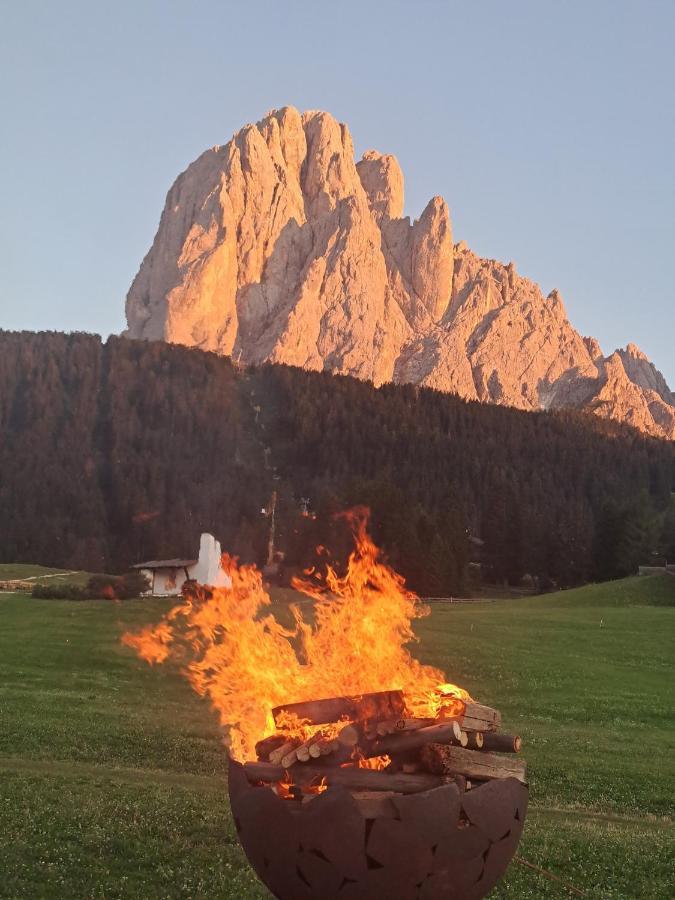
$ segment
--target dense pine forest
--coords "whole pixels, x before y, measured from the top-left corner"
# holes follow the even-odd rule
[[[525,578],[544,588],[623,576],[658,554],[675,559],[675,446],[575,412],[531,413],[467,402],[432,390],[390,385],[378,389],[357,380],[274,365],[239,371],[228,359],[182,347],[81,334],[0,332],[0,560],[118,572],[143,559],[195,555],[200,532],[212,531],[229,551],[247,561],[266,562],[270,500],[275,493],[275,542],[286,576],[314,562],[316,545],[327,546],[338,559],[348,546],[343,521],[336,514],[355,503],[371,506],[374,537],[412,586],[428,596],[468,591],[477,560],[486,579],[516,584]]]

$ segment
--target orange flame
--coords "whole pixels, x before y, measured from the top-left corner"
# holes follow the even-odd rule
[[[283,779],[275,784],[274,788],[278,796],[284,799],[298,799],[299,796],[315,796],[326,791],[328,786],[325,776],[316,783],[305,784],[301,787],[293,783],[293,781],[288,772],[285,772]]]
[[[306,620],[298,606],[291,606],[296,627],[284,628],[270,612],[271,600],[263,586],[261,573],[253,566],[238,566],[235,560],[224,554],[222,563],[232,580],[232,588],[197,588],[191,596],[187,596],[157,624],[136,634],[127,633],[121,639],[149,663],[178,662],[195,690],[210,700],[224,726],[229,726],[230,753],[237,759],[253,758],[255,742],[277,730],[270,711],[276,706],[305,700],[397,689],[402,689],[410,716],[455,715],[462,711],[467,692],[446,683],[444,673],[413,658],[405,645],[415,640],[411,620],[429,613],[415,594],[405,589],[404,579],[379,559],[379,551],[366,532],[368,511],[362,507],[345,514],[354,534],[355,545],[343,577],[329,566],[324,581],[317,585],[299,581],[293,585],[315,600],[313,622]],[[309,737],[319,728],[297,721],[284,723],[285,730]]]

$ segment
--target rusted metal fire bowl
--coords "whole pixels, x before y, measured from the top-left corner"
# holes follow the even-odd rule
[[[441,900],[476,900],[485,896],[504,874],[517,848],[523,828],[528,798],[527,787],[515,779],[493,780],[462,794],[453,783],[422,793],[394,797],[377,803],[360,801],[343,787],[330,787],[308,803],[282,799],[268,786],[249,784],[242,766],[231,760],[229,770],[229,790],[232,812],[238,835],[248,859],[262,881],[279,900]]]

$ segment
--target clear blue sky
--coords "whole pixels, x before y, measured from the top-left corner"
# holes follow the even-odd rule
[[[537,280],[545,291],[559,287],[576,328],[599,339],[605,352],[633,340],[647,352],[675,388],[675,2],[612,0],[429,2],[198,2],[3,1],[0,28],[0,185],[0,327],[115,332],[123,328],[123,297],[155,233],[166,192],[177,174],[206,147],[226,142],[235,130],[274,107],[325,108],[350,126],[358,154],[370,147],[397,154],[406,178],[406,211],[415,217],[434,193],[449,202],[455,235],[481,254],[516,263],[518,271]]]

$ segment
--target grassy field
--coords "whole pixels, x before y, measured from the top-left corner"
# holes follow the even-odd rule
[[[238,900],[268,897],[249,869],[236,842],[226,800],[225,761],[218,727],[209,710],[176,674],[146,666],[118,643],[122,631],[158,618],[168,602],[147,600],[124,603],[45,601],[5,593],[0,602],[0,898],[232,898]],[[519,855],[550,870],[595,898],[672,898],[675,827],[672,820],[675,785],[673,704],[675,624],[675,577],[634,579],[537,598],[434,606],[431,615],[417,624],[421,641],[414,653],[442,668],[480,700],[503,710],[505,727],[523,734],[531,776],[531,806]],[[493,898],[570,897],[565,888],[514,863]]]

